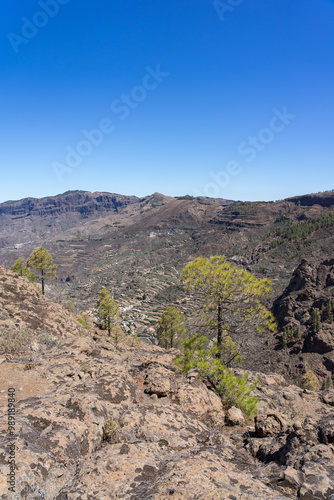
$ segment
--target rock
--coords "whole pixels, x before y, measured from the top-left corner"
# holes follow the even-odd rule
[[[174,372],[171,371],[156,363],[151,363],[145,371],[145,378],[144,383],[146,387],[144,392],[150,395],[155,394],[159,397],[167,397],[171,393],[172,389],[175,385],[174,380]]]
[[[290,422],[280,414],[276,412],[272,412],[264,415],[257,415],[255,418],[255,431],[258,437],[274,436],[286,430],[290,424]]]
[[[186,375],[187,378],[189,383],[191,384],[197,380],[199,376],[199,371],[195,369],[191,369],[193,370],[188,371]]]
[[[72,336],[87,336],[87,330],[80,325],[70,313],[63,309],[60,305],[52,303],[47,297],[42,295],[25,277],[21,277],[16,273],[0,266],[0,309],[1,311],[0,326],[1,331],[10,330],[14,331],[27,329],[40,334],[35,340],[43,339],[45,341],[45,334],[49,334],[49,341],[53,335],[56,339],[60,336],[74,337]],[[0,338],[0,350],[1,348],[1,336]]]
[[[302,339],[296,338],[288,344],[288,353],[293,354],[304,353],[303,357],[298,359],[288,358],[286,363],[287,373],[295,374],[300,380],[304,372],[310,370],[315,371],[319,369],[320,361],[328,371],[332,371],[334,366],[334,324],[330,322],[326,309],[326,305],[332,302],[334,294],[334,259],[326,260],[318,264],[304,259],[294,272],[289,284],[281,296],[274,302],[274,309],[281,331],[289,327],[295,334],[299,328]],[[324,305],[326,310],[321,314],[321,329],[315,333],[311,316],[312,309],[321,310]],[[320,381],[327,378],[328,372],[323,377],[319,377]]]
[[[302,429],[302,423],[299,421],[295,421],[293,424],[293,428],[296,432],[297,431]]]
[[[235,407],[231,407],[227,412],[225,417],[226,425],[232,426],[243,425],[245,422],[245,420],[241,410]]]
[[[8,500],[8,491],[5,479],[8,472],[7,454],[7,388],[13,386],[17,392],[16,410],[17,414],[16,428],[19,465],[16,476],[17,492],[13,499],[83,500],[121,498],[126,500],[141,499],[164,500],[171,497],[178,499],[233,500],[285,500],[298,497],[308,499],[325,500],[334,493],[334,454],[333,437],[334,416],[330,402],[331,391],[324,391],[310,395],[302,393],[298,387],[287,384],[281,376],[249,373],[250,382],[260,379],[256,394],[261,400],[261,412],[256,419],[255,428],[245,426],[240,409],[230,408],[226,420],[236,427],[225,427],[225,411],[221,399],[191,372],[186,378],[176,370],[173,361],[175,354],[156,346],[144,345],[134,348],[121,344],[116,348],[109,339],[78,335],[77,325],[70,322],[68,315],[60,308],[53,309],[52,303],[42,302],[41,309],[35,304],[44,325],[52,325],[52,310],[60,321],[59,339],[50,348],[38,351],[38,362],[5,362],[0,365],[0,452],[0,500]],[[15,278],[5,270],[3,280],[0,269],[0,285],[25,293],[25,303],[33,304],[35,289],[29,297],[29,285],[20,277]],[[20,302],[11,307],[11,295],[0,294],[2,308],[24,315]],[[35,328],[32,340],[38,339],[41,331]]]
[[[330,415],[322,418],[319,423],[319,431],[320,441],[325,444],[334,443],[334,414]]]
[[[284,475],[283,484],[293,489],[297,489],[303,484],[304,480],[304,474],[300,471],[299,471],[292,467],[287,467],[285,471],[284,470]]]
[[[334,406],[334,389],[331,389],[322,394],[324,395],[322,397],[322,398],[325,403],[331,406]]]

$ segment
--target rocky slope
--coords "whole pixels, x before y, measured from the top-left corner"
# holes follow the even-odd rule
[[[175,352],[143,344],[134,348],[124,344],[114,346],[108,337],[93,332],[88,337],[73,327],[73,317],[39,295],[35,288],[24,279],[0,268],[0,294],[4,316],[0,331],[1,339],[11,326],[8,322],[17,317],[24,323],[15,326],[35,327],[24,319],[24,311],[32,308],[44,328],[54,332],[53,322],[59,326],[57,341],[44,348],[31,342],[15,361],[4,352],[0,362],[1,401],[0,438],[0,499],[56,500],[158,499],[259,500],[303,499],[328,500],[334,493],[334,391],[309,392],[286,383],[281,375],[252,373],[250,379],[259,378],[257,394],[261,401],[259,414],[255,423],[245,422],[237,410],[227,412],[219,398],[191,371],[186,378],[177,373],[173,363]],[[16,491],[9,497],[6,482],[9,451],[6,408],[8,387],[14,387],[16,394]],[[39,339],[40,331],[34,330],[35,337]]]
[[[51,302],[44,296],[41,295],[40,291],[25,278],[16,273],[6,269],[0,265],[0,335],[7,330],[33,330],[35,334],[44,333],[52,335],[63,335],[67,332],[71,332],[72,335],[79,335],[84,333],[83,327],[66,311],[59,305]]]
[[[292,374],[297,377],[309,369],[313,370],[319,378],[320,385],[328,375],[332,376],[334,372],[334,325],[333,321],[334,297],[334,259],[325,260],[318,264],[304,259],[294,272],[289,284],[282,295],[275,301],[274,308],[281,330],[290,330],[292,334],[284,353],[289,355],[291,365],[295,364]],[[316,310],[321,324],[318,328],[315,328],[312,311]],[[300,335],[296,335],[299,329]]]

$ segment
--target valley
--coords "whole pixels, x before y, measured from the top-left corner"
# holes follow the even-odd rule
[[[92,315],[101,287],[107,287],[122,310],[124,328],[154,343],[156,323],[168,305],[172,304],[185,314],[190,330],[197,328],[200,304],[198,297],[186,293],[180,275],[185,265],[198,256],[224,255],[234,264],[245,268],[258,277],[267,277],[273,282],[273,292],[265,304],[270,308],[288,285],[293,272],[304,258],[318,264],[331,257],[334,243],[334,225],[329,222],[328,228],[321,220],[333,214],[334,192],[302,196],[274,202],[233,202],[229,200],[184,197],[179,199],[169,197],[156,193],[141,199],[105,193],[72,192],[52,198],[0,204],[0,264],[10,267],[19,256],[28,257],[32,250],[41,245],[48,249],[57,265],[58,279],[47,286],[47,294],[52,300],[65,306],[69,300],[73,301],[76,311],[87,311]],[[282,364],[280,346],[281,332],[257,338],[245,328],[236,339],[241,345],[245,368],[256,365],[257,369],[268,371],[274,369],[291,377],[296,376],[296,370],[291,367],[288,359]],[[308,223],[311,229],[306,235],[298,229]],[[13,227],[9,245],[8,226]],[[303,360],[293,362],[304,366]],[[286,227],[290,231],[285,238]]]

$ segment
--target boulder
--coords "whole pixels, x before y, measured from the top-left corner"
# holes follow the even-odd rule
[[[331,389],[325,392],[324,391],[322,398],[324,402],[325,403],[331,406],[334,406],[334,389]]]
[[[243,425],[245,423],[245,419],[243,415],[241,410],[235,407],[231,407],[227,412],[225,418],[226,425],[231,426]]]
[[[257,436],[261,438],[269,436],[274,436],[280,433],[285,431],[291,425],[289,421],[282,415],[276,412],[272,412],[267,414],[261,415],[257,415],[255,418],[255,431]]]

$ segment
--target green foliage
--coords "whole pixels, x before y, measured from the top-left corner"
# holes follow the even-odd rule
[[[209,341],[207,337],[197,334],[191,338],[185,341],[183,345],[183,352],[181,356],[176,356],[175,361],[177,365],[183,373],[187,373],[191,369],[197,368],[201,376],[206,377],[217,393],[221,398],[225,407],[235,406],[241,409],[248,417],[253,418],[257,411],[258,398],[251,394],[256,387],[258,382],[248,385],[248,374],[246,373],[240,378],[235,376],[231,370],[225,366],[223,358],[217,358],[217,342],[214,342],[211,348],[206,347]]]
[[[267,279],[258,279],[246,270],[235,267],[222,256],[216,256],[209,259],[201,257],[197,258],[185,267],[181,276],[184,281],[188,290],[194,290],[201,293],[204,301],[203,309],[206,321],[207,328],[216,332],[218,351],[220,350],[223,342],[223,337],[229,334],[230,325],[235,317],[244,325],[254,321],[257,332],[261,332],[267,329],[275,331],[277,327],[272,313],[260,302],[260,298],[269,294],[271,290],[271,282]]]
[[[180,347],[187,336],[188,335],[188,331],[184,324],[185,320],[184,315],[177,310],[174,306],[169,306],[163,313],[158,323],[157,332],[157,336],[159,345],[165,348]]]
[[[37,272],[36,278],[41,281],[42,287],[42,293],[44,296],[45,281],[50,281],[54,280],[57,276],[56,271],[56,266],[57,265],[53,264],[53,259],[44,247],[40,247],[35,251],[31,254],[27,261],[26,266],[30,269],[32,269]]]
[[[118,344],[124,335],[120,327],[120,315],[117,303],[113,300],[111,296],[109,291],[105,288],[100,291],[99,300],[97,301],[99,318],[103,321],[104,327],[108,330],[108,334],[112,337],[116,344]]]
[[[301,338],[301,331],[299,326],[297,329],[298,330],[294,330],[290,327],[284,329],[281,339],[281,343],[283,347],[287,346],[289,342],[296,341]]]
[[[322,329],[321,316],[319,310],[320,309],[314,308],[311,312],[311,318],[313,329],[314,332],[318,332]]]
[[[85,328],[88,330],[89,328],[90,330],[90,328],[85,319],[81,316],[79,317],[77,317],[76,320],[77,321]]]
[[[319,389],[319,385],[318,380],[314,373],[310,370],[303,377],[301,383],[301,388],[313,391],[317,391]]]
[[[333,386],[333,382],[331,377],[329,374],[326,379],[323,382],[322,386],[322,390],[325,390],[331,388]]]
[[[281,216],[277,216],[277,217],[274,222],[274,223],[287,222],[290,220],[289,218],[283,215],[279,215]]]
[[[326,228],[330,227],[334,225],[334,212],[314,218],[307,221],[300,222],[283,228],[279,228],[275,230],[272,234],[277,239],[274,239],[269,248],[273,249],[287,241],[295,241],[299,239],[304,239],[312,233],[317,230],[322,228]]]
[[[69,300],[66,305],[65,308],[70,312],[74,312],[75,309],[74,304],[72,300]]]
[[[283,347],[287,347],[288,341],[287,333],[285,329],[284,332],[283,331],[281,342]]]
[[[29,271],[28,267],[24,265],[24,259],[20,257],[10,269],[11,270],[15,272],[16,272],[22,276],[26,276],[31,283],[35,283],[36,278],[34,273]]]
[[[141,341],[139,337],[136,333],[131,333],[131,334],[126,336],[126,342],[129,347],[138,347],[141,345]]]

